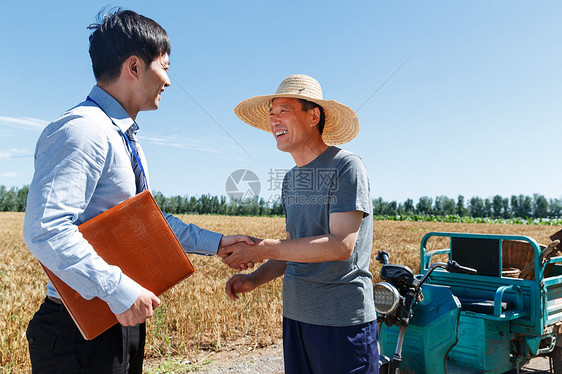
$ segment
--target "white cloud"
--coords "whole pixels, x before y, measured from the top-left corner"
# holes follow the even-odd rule
[[[177,142],[175,138],[176,137],[157,137],[143,136],[139,136],[139,139],[142,140],[142,144],[149,143],[155,144],[158,145],[164,145],[168,147],[182,148],[186,147],[182,144]]]
[[[187,149],[192,149],[207,152],[216,153],[216,154],[220,153],[219,150],[213,148],[205,145],[201,141],[193,139],[188,139],[180,135],[175,136],[166,137],[148,136],[139,136],[139,138],[143,144],[149,143],[162,146],[178,148]]]
[[[13,148],[5,151],[0,149],[0,160],[7,159],[15,158],[28,157],[32,157],[33,155],[28,153],[30,152],[28,150],[22,149]]]
[[[15,172],[8,172],[0,174],[0,177],[5,178],[14,178],[18,176],[19,175]]]
[[[33,118],[26,117],[20,118],[0,116],[0,125],[5,125],[18,128],[33,129],[43,129],[49,122],[44,120]]]

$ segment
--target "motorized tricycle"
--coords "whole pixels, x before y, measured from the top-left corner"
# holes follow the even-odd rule
[[[380,374],[431,373],[495,373],[518,372],[533,357],[547,355],[551,357],[551,366],[554,374],[562,374],[562,274],[562,256],[553,257],[544,255],[551,246],[540,246],[534,239],[523,236],[434,232],[423,236],[420,247],[420,274],[416,275],[407,266],[388,264],[388,254],[380,252],[377,259],[384,264],[381,270],[382,282],[375,284],[375,303],[378,315],[381,361]],[[438,255],[447,258],[447,262],[431,262]]]

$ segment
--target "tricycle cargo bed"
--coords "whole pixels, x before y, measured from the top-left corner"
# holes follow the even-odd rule
[[[536,283],[528,280],[509,278],[495,278],[487,276],[483,276],[448,273],[444,271],[434,271],[429,280],[429,284],[443,285],[448,286],[461,303],[461,311],[466,314],[477,316],[481,318],[493,320],[512,320],[518,324],[534,328],[535,317],[532,312],[537,309],[537,298],[532,296],[539,294],[539,290]]]
[[[435,232],[425,235],[421,243],[421,273],[425,273],[430,266],[432,258],[436,255],[448,255],[449,260],[456,260],[460,265],[473,268],[478,271],[477,275],[460,274],[437,270],[432,273],[428,280],[429,284],[448,286],[461,303],[461,315],[495,321],[509,321],[510,333],[533,335],[539,337],[546,334],[557,333],[558,323],[562,318],[562,257],[554,257],[547,260],[541,260],[541,253],[545,248],[540,246],[534,239],[524,236],[477,234]],[[428,251],[428,243],[434,245],[433,241],[438,241],[440,237],[448,239],[449,247]]]
[[[518,372],[532,357],[550,355],[553,374],[562,374],[562,258],[561,231],[551,236],[552,242],[547,246],[540,246],[534,239],[522,236],[435,232],[427,234],[422,239],[420,253],[420,274],[416,275],[408,266],[389,263],[387,251],[380,251],[376,259],[383,264],[380,282],[374,286],[375,307],[378,313],[379,341],[382,371],[422,374],[471,373],[504,374],[508,372]]]

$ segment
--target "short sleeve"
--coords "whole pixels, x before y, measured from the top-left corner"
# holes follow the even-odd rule
[[[343,158],[338,166],[336,179],[332,187],[329,213],[356,211],[362,211],[365,216],[371,214],[370,191],[370,183],[367,171],[361,159],[355,155],[350,155]]]

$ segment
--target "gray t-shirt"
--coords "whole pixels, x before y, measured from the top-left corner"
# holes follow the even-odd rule
[[[347,326],[360,324],[372,321],[376,318],[373,299],[372,275],[369,271],[373,234],[372,207],[369,178],[362,160],[356,154],[334,147],[330,147],[308,165],[291,169],[285,176],[283,183],[282,202],[286,218],[286,227],[292,239],[329,234],[329,214],[338,212],[363,211],[364,215],[352,256],[346,261],[334,261],[318,263],[300,263],[288,261],[283,282],[283,317],[311,324],[330,326]]]

